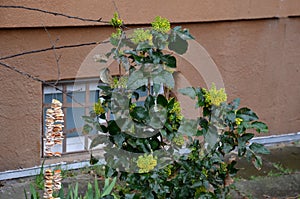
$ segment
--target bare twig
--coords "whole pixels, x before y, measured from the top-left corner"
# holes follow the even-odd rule
[[[0,60],[10,59],[13,58],[25,55],[37,53],[43,52],[51,50],[53,50],[53,46],[51,46],[51,47],[29,51],[24,52],[12,55],[4,56],[6,57],[1,57]],[[109,43],[109,41],[104,41],[102,42],[92,42],[77,44],[69,45],[59,46],[55,47],[56,50],[60,49],[69,48],[73,48],[85,46],[94,45],[100,44]]]
[[[72,95],[64,91],[55,85],[48,82],[32,75],[17,68],[8,64],[1,62],[0,61],[0,65],[1,65],[13,71],[18,73],[31,79],[42,83],[45,85],[52,87],[59,91],[63,93],[67,96],[71,98],[74,102],[83,107],[85,106],[79,102],[75,99],[74,98]]]
[[[112,1],[112,2],[114,6],[115,10],[118,14],[119,18],[121,18],[120,13],[117,6],[115,1],[113,0]]]
[[[57,79],[55,83],[54,84],[54,85],[58,85],[57,84],[60,79],[60,68],[59,61],[61,57],[61,55],[58,55],[56,52],[55,45],[55,41],[54,43],[51,37],[51,35],[45,26],[44,27],[44,28],[48,36],[49,40],[49,41],[51,44],[53,48],[53,51],[56,62],[57,70]],[[56,42],[58,40],[57,38]]]
[[[61,13],[55,12],[44,10],[37,8],[28,7],[24,6],[12,5],[0,5],[0,8],[20,9],[30,10],[33,11],[40,12],[53,15],[56,16],[60,16],[64,17],[78,20],[87,22],[91,22],[100,23],[108,24],[111,22],[107,21],[103,21],[102,18],[96,19],[83,18],[81,17],[68,15]]]

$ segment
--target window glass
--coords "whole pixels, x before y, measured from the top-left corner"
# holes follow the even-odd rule
[[[84,91],[75,91],[71,92],[68,92],[69,97],[68,95],[67,98],[67,103],[71,103],[76,102],[72,99],[74,99],[78,102],[80,103],[84,103],[86,98],[86,92]]]
[[[90,91],[90,93],[89,98],[91,103],[94,103],[98,101],[99,97],[99,91]]]
[[[65,130],[66,136],[67,138],[72,137],[76,137],[80,135],[82,135],[82,130],[84,123],[83,119],[82,118],[85,114],[85,109],[83,108],[76,108],[72,107],[74,108],[65,108],[67,109],[66,114],[66,122],[64,132]]]
[[[49,104],[51,104],[53,98],[54,100],[54,98],[62,102],[62,94],[60,93],[48,93],[50,94],[45,94],[44,97],[44,103]]]

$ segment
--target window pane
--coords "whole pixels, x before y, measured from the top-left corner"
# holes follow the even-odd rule
[[[84,148],[85,144],[84,145],[85,141],[85,140],[84,136],[80,136],[76,137],[69,137],[66,141],[66,146],[67,144],[66,151],[67,152],[72,152],[76,151],[89,150]]]
[[[76,137],[80,135],[82,135],[82,130],[84,123],[82,116],[84,116],[85,110],[84,108],[67,108],[66,114],[67,118],[65,124],[66,122],[65,128],[66,136],[67,138],[72,137]]]
[[[81,103],[84,103],[85,101],[85,96],[86,92],[84,91],[76,91],[74,92],[68,92],[69,96],[67,96],[67,103],[72,103],[74,102],[74,98],[77,102]],[[72,98],[70,97],[71,95],[72,97]]]
[[[45,94],[44,97],[44,103],[48,104],[52,103],[52,99],[56,99],[60,101],[61,103],[62,101],[62,94],[60,93],[51,93],[49,94]]]
[[[98,101],[99,97],[99,91],[90,91],[90,96],[89,96],[91,104],[92,103],[96,103]]]

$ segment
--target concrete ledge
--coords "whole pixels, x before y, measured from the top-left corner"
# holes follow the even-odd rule
[[[296,133],[295,133],[280,135],[269,136],[261,137],[256,137],[251,140],[251,142],[255,142],[266,145],[267,146],[276,144],[281,143],[293,142],[298,141],[300,140],[300,132]]]

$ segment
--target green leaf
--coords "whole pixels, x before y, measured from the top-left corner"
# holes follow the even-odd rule
[[[197,131],[197,129],[198,121],[196,120],[183,118],[183,120],[181,122],[180,126],[178,130],[178,132],[184,134],[182,135],[192,136],[196,135]]]
[[[167,119],[167,110],[166,108],[162,106],[156,105],[157,106],[153,106],[149,111],[149,122],[147,122],[147,124],[156,129],[162,129]]]
[[[180,26],[175,26],[177,27],[173,28],[173,31],[177,33],[176,34],[180,36],[181,38],[185,40],[194,39],[194,37],[190,34],[188,29],[182,29],[182,27]]]
[[[205,99],[201,88],[195,88],[196,95],[198,99],[197,101],[196,108],[201,107],[205,105]]]
[[[254,136],[254,134],[250,133],[246,133],[244,134],[239,138],[239,142],[244,142],[246,145],[246,141],[247,142],[253,138]]]
[[[153,77],[153,82],[157,84],[165,84],[166,87],[170,88],[174,88],[175,84],[174,78],[172,74],[173,73],[171,73],[167,71],[163,71],[157,75]]]
[[[102,92],[109,93],[111,92],[111,87],[109,85],[105,84],[100,84],[98,87]]]
[[[37,192],[32,184],[30,184],[30,188],[31,198],[34,199],[38,199],[39,197],[39,196],[38,192]]]
[[[85,135],[90,133],[93,129],[93,127],[88,124],[85,124],[83,127],[83,131],[81,132]]]
[[[121,147],[123,144],[123,143],[125,140],[124,134],[118,134],[113,136],[114,142],[115,142],[117,146]]]
[[[118,125],[114,120],[110,120],[108,123],[108,130],[111,135],[114,135],[120,132],[121,130]]]
[[[144,109],[146,108],[141,106],[138,106],[134,107],[132,111],[131,110],[130,114],[133,120],[136,120],[140,122],[143,121],[145,121],[149,115],[149,113],[147,109]]]
[[[85,197],[85,198],[89,199],[93,199],[93,194],[94,196],[93,192],[93,189],[91,184],[89,182],[88,184],[87,191]]]
[[[146,51],[146,50],[151,48],[151,44],[150,46],[148,42],[140,42],[136,48],[137,51]]]
[[[173,109],[175,102],[175,98],[171,98],[168,103],[167,107],[168,111],[171,111]]]
[[[94,164],[98,163],[99,160],[92,155],[92,152],[90,156],[90,162],[89,160],[90,165],[96,165]]]
[[[76,182],[75,188],[73,190],[74,195],[74,199],[77,198],[78,198],[78,182]]]
[[[258,119],[258,116],[250,109],[246,107],[239,109],[236,114],[238,118],[244,119],[243,120],[243,121],[247,121],[245,122],[256,120]]]
[[[60,189],[58,194],[59,198],[64,199],[64,187],[62,183],[61,185],[61,189]]]
[[[240,98],[237,98],[233,100],[230,104],[231,105],[233,110],[236,110],[240,104]]]
[[[192,87],[188,87],[180,89],[179,90],[179,91],[181,94],[189,96],[191,99],[195,99],[196,95],[195,89]]]
[[[136,194],[137,193],[134,193],[130,194],[125,194],[125,199],[137,199]]]
[[[147,85],[148,83],[148,78],[143,76],[145,75],[143,73],[141,70],[137,70],[135,71],[129,76],[127,84],[127,88],[130,89],[135,90],[142,86]]]
[[[259,156],[253,155],[252,160],[253,165],[255,166],[257,170],[260,170],[262,166],[262,158]]]
[[[151,95],[147,96],[147,97],[145,101],[144,106],[148,109],[150,109],[155,103],[155,101],[153,100],[155,100],[153,96]]]
[[[101,197],[101,192],[99,187],[97,178],[95,177],[94,183],[95,197],[93,198],[97,199]]]
[[[109,179],[105,179],[105,185],[103,189],[103,192],[101,196],[102,197],[110,194],[114,187],[116,183],[117,178],[115,176],[110,184],[109,183]]]
[[[208,128],[208,131],[204,134],[205,142],[208,143],[209,147],[211,148],[218,142],[219,138],[218,132],[216,128],[214,126],[210,125]]]
[[[157,104],[158,104],[164,107],[167,107],[168,103],[168,101],[165,97],[164,95],[158,95],[157,100]]]
[[[178,36],[177,35],[175,41],[169,43],[168,48],[173,51],[181,55],[185,53],[186,52],[188,48],[188,44],[187,41],[186,41],[180,37]]]
[[[107,133],[108,131],[107,127],[105,125],[101,125],[98,123],[100,125],[96,125],[97,132],[98,131],[99,131],[103,133]]]
[[[249,148],[254,152],[256,153],[263,154],[270,154],[270,151],[262,144],[256,143],[252,143]]]
[[[153,35],[153,39],[152,39],[154,46],[158,49],[163,50],[166,46],[168,44],[167,39],[168,41],[168,35],[164,34],[162,34],[156,31],[152,31]]]
[[[181,28],[182,30],[182,26],[175,26],[173,29],[175,32],[180,30]]]
[[[174,56],[170,55],[165,55],[161,58],[164,63],[165,61],[165,63],[168,67],[175,68],[176,68],[177,64],[176,66],[176,58]]]
[[[102,199],[113,199],[118,198],[113,196],[113,195],[106,195],[106,196],[99,198]]]
[[[260,132],[267,133],[268,131],[268,127],[265,123],[257,121],[251,123],[251,128],[257,129],[255,130],[260,133]]]

